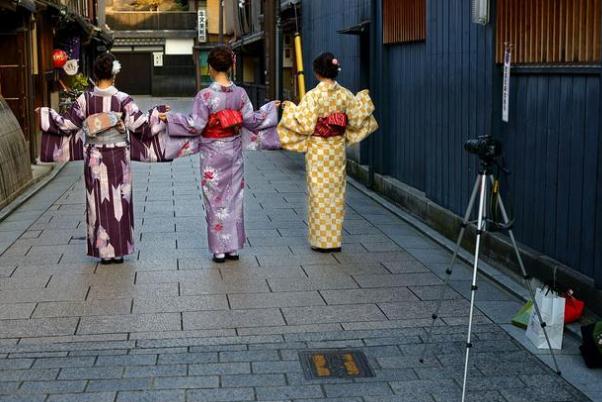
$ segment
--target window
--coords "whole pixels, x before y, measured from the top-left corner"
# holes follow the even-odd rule
[[[383,40],[384,44],[405,43],[419,41],[424,41],[426,38],[426,0],[383,0]]]
[[[600,47],[601,0],[497,0],[496,60],[500,64],[503,60],[505,43],[511,43],[513,47],[513,62],[517,64],[599,64],[601,56]]]

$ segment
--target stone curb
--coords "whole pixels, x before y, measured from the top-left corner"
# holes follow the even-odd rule
[[[6,206],[0,210],[0,222],[3,221],[32,197],[45,187],[49,183],[60,173],[67,164],[66,162],[64,162],[55,164],[53,168],[46,174],[42,176],[32,183],[27,190]]]

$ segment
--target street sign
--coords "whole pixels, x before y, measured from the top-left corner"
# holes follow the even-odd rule
[[[199,43],[203,43],[207,42],[206,26],[207,22],[207,17],[206,10],[204,9],[199,9],[197,12],[197,21],[198,41]]]
[[[153,52],[153,66],[156,67],[163,67],[163,52]]]
[[[504,58],[503,81],[503,86],[502,113],[502,120],[505,122],[509,122],[509,114],[510,80],[511,62],[512,50],[512,46],[509,44],[507,44],[505,50]]]

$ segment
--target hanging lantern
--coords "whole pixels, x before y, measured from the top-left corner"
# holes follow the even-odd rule
[[[64,64],[63,69],[67,75],[71,76],[76,75],[79,69],[78,59],[72,59],[70,60],[69,60]]]
[[[63,50],[59,49],[55,49],[52,53],[52,55],[53,67],[57,69],[63,68],[65,64],[66,64],[68,60],[68,56],[66,52]]]

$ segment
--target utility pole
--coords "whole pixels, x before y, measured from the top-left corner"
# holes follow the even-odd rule
[[[223,28],[224,22],[224,0],[218,0],[219,4],[219,42],[222,46],[224,43],[224,26]]]
[[[277,81],[278,77],[277,72],[278,65],[277,61],[277,17],[279,0],[265,0],[264,7],[264,22],[265,54],[266,81],[267,85],[266,97],[269,99],[275,99],[277,95]]]

